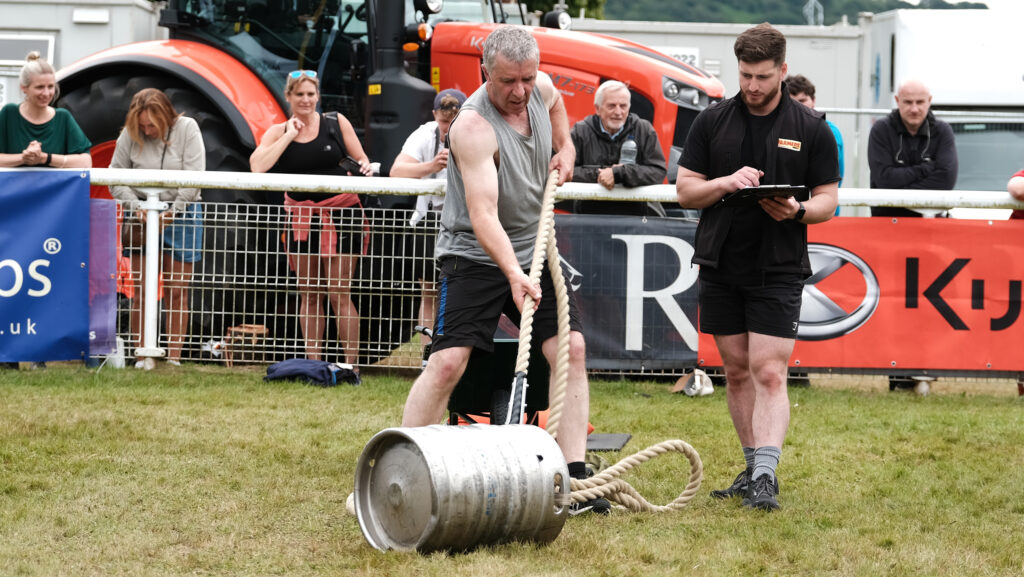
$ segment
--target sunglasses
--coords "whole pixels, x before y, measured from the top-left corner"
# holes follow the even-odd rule
[[[317,72],[312,70],[295,70],[288,73],[288,76],[293,79],[297,79],[304,75],[311,79],[317,79]]]

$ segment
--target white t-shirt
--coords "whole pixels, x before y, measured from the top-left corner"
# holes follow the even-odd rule
[[[438,127],[436,121],[429,121],[419,127],[408,137],[403,146],[401,153],[405,154],[420,162],[427,162],[433,159],[443,146],[438,137]],[[422,195],[417,197],[416,209],[410,220],[410,226],[415,227],[426,215],[430,211],[441,211],[445,197],[437,195]],[[446,168],[427,177],[434,179],[446,179]]]

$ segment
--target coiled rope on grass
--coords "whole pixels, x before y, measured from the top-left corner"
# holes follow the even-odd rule
[[[587,479],[571,479],[571,502],[582,502],[602,497],[635,511],[667,512],[683,509],[695,495],[701,484],[703,476],[702,462],[698,453],[691,445],[681,440],[666,440],[624,458],[614,465]],[[554,169],[548,176],[544,192],[538,233],[529,275],[532,284],[538,284],[546,258],[556,294],[558,329],[557,350],[553,384],[549,392],[549,414],[545,429],[557,440],[558,427],[567,390],[569,346],[569,317],[568,294],[561,268],[554,228],[554,199],[559,173]],[[640,464],[669,452],[679,452],[690,461],[691,471],[687,485],[677,498],[665,505],[655,505],[649,502],[627,482],[620,477]],[[535,302],[527,294],[523,308],[515,374],[525,374],[528,369]]]

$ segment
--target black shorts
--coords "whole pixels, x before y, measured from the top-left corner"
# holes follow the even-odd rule
[[[715,335],[733,335],[749,332],[791,339],[796,338],[802,298],[803,283],[790,275],[783,279],[767,279],[764,283],[750,284],[737,284],[712,281],[700,278],[698,298],[700,331]]]
[[[409,244],[406,254],[412,258],[413,274],[413,279],[433,282],[437,281],[437,268],[435,263],[434,254],[436,238],[439,226],[439,213],[432,211],[427,214],[416,226],[409,229],[406,236]]]
[[[336,249],[338,254],[361,254],[362,250],[364,234],[364,217],[362,208],[358,206],[323,209],[331,211],[331,216],[337,236],[337,244]],[[320,219],[315,217],[310,224],[310,231],[305,241],[295,241],[293,228],[288,227],[286,235],[286,250],[291,254],[320,254],[320,238],[322,226]]]
[[[431,348],[436,351],[451,347],[468,346],[488,352],[494,351],[494,335],[503,311],[518,327],[521,316],[513,301],[508,280],[498,267],[479,263],[461,257],[447,256],[440,261],[440,283],[437,287],[439,306]],[[555,290],[545,263],[545,269],[541,277],[542,296],[539,309],[534,312],[532,338],[539,344],[557,335],[557,307]],[[582,333],[582,327],[574,293],[568,292],[570,329]]]

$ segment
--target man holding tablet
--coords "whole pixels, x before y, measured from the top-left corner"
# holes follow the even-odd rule
[[[733,45],[739,68],[740,94],[707,108],[695,119],[679,162],[676,185],[681,207],[704,209],[697,230],[693,263],[700,265],[699,292],[700,331],[712,334],[724,363],[729,411],[744,453],[746,466],[729,488],[711,492],[715,498],[743,497],[743,506],[770,511],[778,508],[779,483],[775,474],[789,422],[789,405],[786,387],[788,364],[798,330],[803,281],[812,273],[807,252],[807,225],[827,221],[834,213],[837,203],[839,174],[836,144],[822,114],[793,101],[783,81],[787,73],[785,36],[766,22],[743,32]],[[765,187],[764,194],[750,194],[749,187]],[[782,191],[769,189],[764,185],[787,185]]]

